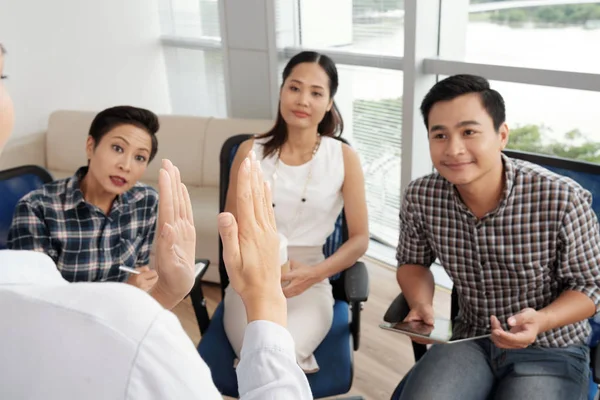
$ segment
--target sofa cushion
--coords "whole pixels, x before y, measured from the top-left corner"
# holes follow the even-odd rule
[[[85,147],[90,125],[96,113],[84,111],[56,111],[51,114],[49,119],[46,140],[46,168],[52,171],[60,171],[74,173],[79,167],[87,164],[87,160],[85,151]]]
[[[274,124],[273,120],[251,119],[219,119],[213,118],[208,123],[204,147],[206,150],[203,155],[202,160],[202,186],[208,186],[218,188],[219,184],[219,168],[220,162],[219,157],[221,148],[224,142],[230,137],[238,134],[242,134],[246,133],[255,134],[263,133],[269,130]]]
[[[52,176],[54,180],[59,180],[73,176],[75,174],[76,170],[72,171],[50,170],[49,171]]]
[[[218,151],[212,148],[205,149],[204,144],[207,125],[211,118],[205,118],[186,116],[160,115],[160,122],[161,126],[157,136],[159,149],[156,157],[148,167],[142,179],[151,182],[157,182],[158,174],[161,164],[161,159],[166,158],[171,160],[179,169],[181,173],[182,182],[189,186],[201,186],[203,165],[201,161],[206,153]]]
[[[207,187],[188,187],[192,204],[194,218],[194,222],[197,236],[196,241],[196,258],[207,258],[211,261],[211,265],[217,265],[219,260],[218,249],[218,237],[217,222],[219,198],[219,193],[217,188]]]

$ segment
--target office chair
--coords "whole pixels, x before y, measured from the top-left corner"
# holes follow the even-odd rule
[[[550,156],[512,150],[504,150],[505,155],[511,158],[523,160],[539,165],[561,175],[569,177],[591,192],[594,199],[592,208],[600,220],[600,165]],[[600,345],[600,323],[594,320],[599,317],[599,313],[595,316],[589,319],[592,330],[588,343],[590,347],[590,381],[588,395],[588,400],[598,399],[598,384],[600,384]],[[404,296],[400,294],[391,304],[384,316],[385,322],[400,322],[408,315],[410,308]],[[451,320],[455,319],[458,314],[459,308],[457,291],[453,288],[451,296]],[[412,342],[415,363],[427,352],[427,346]],[[399,393],[403,380],[396,389],[395,394]]]
[[[367,269],[362,262],[357,262],[350,268],[330,278],[335,301],[333,322],[330,331],[314,353],[320,368],[319,372],[307,375],[314,398],[319,398],[347,393],[351,388],[353,377],[353,351],[358,349],[360,341],[360,314],[362,302],[367,301],[369,289]],[[198,349],[202,357],[210,368],[215,385],[226,396],[239,397],[236,374],[233,364],[236,356],[226,336],[223,324],[224,305],[222,301],[215,311],[210,322],[202,322],[209,327],[203,333]],[[239,145],[253,135],[243,134],[229,138],[223,145],[220,155],[220,211],[224,210],[229,180],[230,169]],[[343,211],[337,220],[334,231],[324,246],[324,254],[329,257],[348,237],[345,218]],[[229,282],[222,256],[220,256],[219,265],[222,296]],[[222,255],[222,244],[219,239],[219,254]],[[353,397],[354,400],[363,399],[360,397]]]
[[[45,169],[39,166],[31,165],[26,165],[0,171],[0,249],[6,249],[7,244],[8,232],[11,225],[16,205],[21,198],[30,192],[53,180],[51,174]]]

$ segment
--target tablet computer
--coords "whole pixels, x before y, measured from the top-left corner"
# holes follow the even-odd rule
[[[433,326],[420,321],[401,322],[393,323],[384,323],[380,324],[381,328],[394,331],[400,333],[410,336],[425,339],[435,343],[456,343],[470,340],[474,340],[491,336],[491,334],[488,334],[466,338],[453,339],[452,323],[451,320],[440,318],[435,318]]]

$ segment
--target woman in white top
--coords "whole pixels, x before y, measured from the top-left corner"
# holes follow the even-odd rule
[[[313,353],[329,331],[332,323],[334,302],[329,278],[353,265],[366,251],[369,239],[367,211],[363,173],[358,155],[352,148],[335,138],[343,132],[343,121],[333,99],[338,87],[338,76],[336,66],[330,58],[315,52],[302,52],[293,57],[284,69],[278,116],[274,127],[268,132],[241,144],[233,162],[225,209],[235,215],[236,174],[245,154],[254,149],[266,179],[272,185],[273,203],[278,231],[287,238],[290,271],[281,275],[288,306],[288,328],[296,344],[297,361],[304,371],[308,373],[319,371]],[[239,357],[246,320],[244,306],[239,296],[228,286],[225,293],[224,327],[232,346]],[[345,207],[349,238],[334,254],[325,259],[322,248],[328,236],[333,232],[335,221]]]

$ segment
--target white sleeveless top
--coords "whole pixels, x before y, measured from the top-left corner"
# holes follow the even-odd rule
[[[276,152],[263,160],[263,144],[269,139],[255,139],[253,147],[258,160],[262,160],[261,164],[265,180],[269,181],[273,190],[273,199],[277,228],[288,240],[288,246],[322,246],[333,231],[335,222],[343,207],[342,187],[345,175],[342,147],[342,142],[330,137],[322,137],[320,146],[312,160],[300,166],[288,166],[280,160],[276,169],[278,156]],[[302,203],[302,195],[306,184],[305,201]],[[308,181],[309,170],[312,175]],[[273,179],[276,171],[277,178]]]

